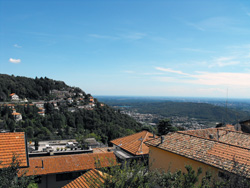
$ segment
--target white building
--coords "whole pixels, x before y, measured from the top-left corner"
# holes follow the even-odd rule
[[[19,100],[19,96],[14,93],[12,93],[11,95],[10,93],[11,100],[14,101],[18,101]]]

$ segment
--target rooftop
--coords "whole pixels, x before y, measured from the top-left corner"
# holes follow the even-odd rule
[[[146,142],[146,144],[183,156],[218,168],[224,170],[235,173],[240,173],[246,177],[250,177],[250,172],[247,170],[250,170],[250,134],[234,131],[221,128],[209,128],[211,129],[206,129],[186,131],[180,131],[168,134],[163,136],[164,140],[161,144],[161,138],[156,139]]]
[[[100,184],[104,182],[104,179],[107,174],[104,173],[95,169],[92,169],[68,184],[63,187],[64,188],[93,188],[100,187]]]
[[[105,167],[111,166],[116,164],[116,158],[113,152],[106,152],[102,153],[80,154],[71,155],[53,156],[39,157],[31,158],[29,159],[30,165],[30,166],[27,171],[27,176],[34,175],[42,175],[60,173],[79,171],[82,171],[96,168]]]
[[[17,132],[13,133],[0,133],[0,168],[2,168],[8,166],[12,161],[13,155],[15,155],[20,163],[21,168],[22,167],[26,167],[28,166],[28,162],[26,154],[26,146],[25,133],[23,132]]]
[[[149,149],[147,145],[144,144],[145,141],[150,141],[148,140],[154,139],[153,134],[147,131],[142,131],[138,133],[137,133],[124,137],[113,140],[110,142],[116,145],[134,155],[142,155],[147,154],[149,153]]]

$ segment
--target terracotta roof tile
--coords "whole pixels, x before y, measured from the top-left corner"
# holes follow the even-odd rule
[[[142,131],[138,133],[137,133],[124,137],[113,140],[110,142],[116,145],[134,155],[142,155],[147,154],[149,153],[149,149],[147,145],[146,145],[143,143],[149,140],[153,139],[153,134],[147,131]]]
[[[26,146],[25,133],[23,132],[16,132],[14,133],[0,133],[0,168],[2,168],[8,166],[12,161],[13,155],[15,155],[19,161],[21,167],[25,167],[29,165],[28,164],[26,153]]]
[[[237,173],[242,172],[245,176],[250,177],[250,172],[247,171],[250,170],[250,134],[243,133],[235,131],[228,130],[217,128],[210,128],[212,129],[207,129],[187,131],[179,131],[174,133],[170,133],[164,136],[164,141],[161,145],[161,138],[156,139],[146,142],[146,144],[180,155],[215,167],[224,170]],[[245,167],[242,170],[242,164]],[[214,135],[209,137],[212,133]]]
[[[80,171],[101,167],[106,167],[117,164],[116,162],[116,158],[113,152],[107,152],[105,153],[101,153],[81,154],[69,155],[57,156],[53,156],[39,157],[31,158],[29,159],[30,165],[30,166],[27,171],[27,176],[34,175],[42,175],[69,172]],[[97,164],[99,160],[100,164]]]
[[[107,176],[108,175],[104,173],[95,169],[92,169],[68,184],[63,187],[64,188],[94,188],[101,187],[101,185],[104,181],[105,176]]]
[[[14,112],[13,111],[12,115],[22,115],[20,113]]]

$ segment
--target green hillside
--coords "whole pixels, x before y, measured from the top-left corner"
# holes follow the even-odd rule
[[[20,98],[35,99],[35,100],[42,99],[48,99],[51,97],[50,92],[53,90],[68,90],[72,89],[72,88],[68,86],[62,81],[56,81],[45,77],[43,78],[38,78],[36,77],[35,79],[19,76],[13,76],[15,75],[10,76],[5,74],[0,74],[0,101],[5,101],[9,99],[8,96],[12,93],[16,93]]]
[[[217,122],[234,123],[240,120],[249,119],[250,116],[249,109],[244,111],[237,108],[230,107],[226,108],[224,107],[206,103],[190,102],[172,101],[160,98],[140,97],[98,97],[98,99],[104,102],[109,105],[127,109],[128,110],[134,110],[140,113],[147,114],[147,113],[160,115],[166,117],[176,116],[183,117],[196,118],[200,120],[210,121]],[[219,101],[220,104],[226,101]]]
[[[93,136],[104,143],[112,139],[130,134],[141,129],[141,124],[138,123],[133,119],[127,115],[122,114],[118,111],[100,102],[89,94],[85,94],[85,92],[78,88],[68,86],[63,82],[46,78],[37,78],[35,79],[23,77],[6,75],[0,74],[0,95],[2,101],[0,107],[0,129],[15,131],[25,131],[27,134],[29,139],[34,139],[45,140],[52,139],[75,138],[82,135],[87,136]],[[15,93],[20,97],[19,101],[11,101],[10,97],[10,93]],[[34,103],[30,103],[31,100],[43,100],[43,108],[39,107]],[[22,115],[22,119],[18,121],[15,119],[13,114],[14,110]],[[24,103],[21,99],[27,98],[29,102]],[[38,113],[44,113],[44,117]]]
[[[133,104],[133,108],[139,109],[138,110],[138,112],[143,113],[149,113],[158,114],[164,116],[187,116],[191,118],[197,118],[197,119],[214,121],[223,122],[221,121],[230,123],[235,122],[239,120],[247,118],[250,114],[246,112],[241,111],[232,109],[227,109],[224,107],[217,106],[210,104],[202,103],[180,102],[163,102],[159,103],[143,103]]]

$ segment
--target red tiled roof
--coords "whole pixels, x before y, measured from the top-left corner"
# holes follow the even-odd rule
[[[69,155],[57,156],[37,157],[29,159],[30,165],[26,174],[27,176],[34,175],[42,175],[60,173],[68,172],[81,171],[95,168],[112,166],[117,164],[116,162],[116,158],[113,152],[107,152],[105,153],[101,153],[81,154]],[[100,161],[100,164],[98,164],[98,161]]]
[[[92,169],[68,184],[63,187],[64,188],[97,188],[102,186],[100,185],[104,183],[104,178],[108,175],[104,173],[95,169]]]
[[[12,115],[20,115],[20,113],[14,112],[13,111]]]
[[[2,168],[8,166],[12,161],[13,155],[15,155],[20,163],[21,168],[22,167],[24,167],[28,166],[28,163],[26,153],[26,146],[25,133],[23,132],[17,132],[13,133],[0,133],[0,168]]]
[[[224,127],[222,128],[213,128],[194,130],[180,131],[180,132],[191,135],[201,137],[208,139],[213,139],[222,142],[234,145],[243,147],[248,148],[250,149],[250,134],[237,131],[230,130]]]
[[[138,133],[137,133],[124,137],[113,140],[110,142],[129,152],[133,154],[134,155],[142,155],[147,154],[149,153],[149,149],[147,145],[144,144],[144,142],[149,140],[153,139],[153,134],[147,131],[142,131]]]
[[[15,106],[15,104],[7,104],[7,106]],[[6,106],[6,104],[3,105]]]
[[[156,139],[146,142],[146,144],[180,155],[215,167],[220,169],[230,171],[228,172],[241,173],[245,176],[250,177],[250,144],[250,134],[243,133],[235,131],[228,130],[217,128],[213,128],[211,129],[207,129],[187,131],[179,131],[174,133],[170,133],[164,136],[164,141],[161,145],[161,138]],[[209,134],[213,134],[209,139]],[[244,166],[244,168],[241,167]]]

